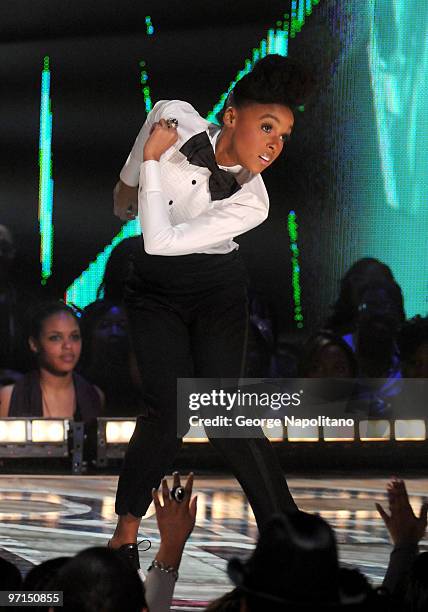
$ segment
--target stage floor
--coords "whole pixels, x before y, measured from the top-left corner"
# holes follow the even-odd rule
[[[31,476],[1,475],[0,480],[0,555],[13,561],[26,573],[33,565],[53,557],[74,554],[85,547],[105,545],[115,525],[114,500],[117,478],[110,476]],[[177,608],[183,610],[191,606],[193,610],[229,590],[230,586],[225,570],[227,560],[233,556],[245,557],[252,551],[257,534],[254,518],[237,482],[231,477],[208,475],[196,475],[194,488],[198,495],[198,511],[196,527],[185,549],[175,594]],[[389,556],[390,546],[387,532],[374,506],[376,500],[387,506],[385,491],[387,478],[341,478],[326,477],[290,478],[289,485],[298,505],[302,510],[320,513],[336,530],[341,561],[345,566],[357,566],[375,583],[381,583]],[[142,568],[146,568],[156,553],[158,542],[156,521],[151,507],[142,524],[141,535],[152,540],[152,550],[141,554]],[[410,478],[406,480],[412,505],[417,512],[428,489],[428,478]],[[425,540],[421,549],[428,548]]]

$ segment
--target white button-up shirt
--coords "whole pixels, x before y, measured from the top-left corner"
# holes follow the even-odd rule
[[[208,186],[210,171],[206,168],[192,165],[178,149],[195,134],[206,131],[214,148],[220,129],[202,118],[189,103],[175,100],[158,102],[149,114],[120,173],[121,181],[130,186],[139,186],[138,201],[139,217],[143,234],[145,251],[150,254],[174,256],[194,253],[225,254],[239,247],[232,238],[260,225],[268,216],[269,198],[260,174],[252,174],[241,166],[219,167],[233,173],[242,188],[229,198],[212,201]],[[153,124],[161,119],[174,118],[178,120],[178,141],[162,155],[159,161],[151,160],[143,162],[143,149]]]

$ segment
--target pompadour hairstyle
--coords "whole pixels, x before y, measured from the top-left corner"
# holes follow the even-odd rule
[[[217,118],[221,123],[224,112],[228,106],[239,108],[255,103],[266,104],[280,104],[288,107],[294,112],[309,100],[314,90],[315,84],[312,72],[298,62],[276,54],[271,54],[255,63],[252,71],[239,80],[229,95],[222,110],[218,113]]]

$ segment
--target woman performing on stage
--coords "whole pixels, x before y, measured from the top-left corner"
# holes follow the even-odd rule
[[[258,62],[252,71],[238,82],[225,103],[221,128],[204,120],[189,103],[174,100],[158,102],[148,116],[137,138],[115,189],[115,213],[123,219],[133,218],[138,210],[145,249],[134,259],[126,290],[126,300],[134,346],[143,382],[144,415],[139,416],[125,458],[116,496],[117,527],[109,545],[118,549],[138,566],[137,534],[140,522],[152,499],[152,491],[171,467],[182,440],[177,439],[176,391],[178,377],[239,378],[244,356],[247,320],[247,275],[233,238],[261,224],[267,218],[269,201],[260,173],[277,159],[292,131],[295,109],[304,102],[312,85],[311,79],[300,66],[282,56],[270,55]],[[214,439],[210,442],[223,456],[246,494],[254,512],[259,528],[275,513],[297,510],[276,455],[267,439]],[[179,477],[175,474],[173,494],[179,485]]]

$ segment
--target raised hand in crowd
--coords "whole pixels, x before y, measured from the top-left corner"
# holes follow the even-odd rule
[[[375,505],[387,528],[394,546],[391,552],[388,566],[382,586],[390,595],[397,606],[403,606],[413,565],[418,556],[418,544],[425,534],[427,523],[427,513],[428,507],[426,503],[422,504],[419,515],[415,515],[409,501],[405,483],[399,479],[393,479],[387,486],[387,491],[389,506],[389,515],[379,503]]]
[[[180,476],[178,472],[173,473],[173,488],[169,491],[166,477],[162,481],[161,489],[162,505],[158,490],[153,489],[152,494],[156,512],[156,516],[161,540],[160,547],[156,559],[164,564],[178,569],[185,544],[195,525],[197,506],[197,496],[192,498],[193,478],[193,473],[189,474],[186,484],[182,487],[180,481]]]
[[[409,501],[405,484],[403,480],[397,479],[393,479],[387,486],[387,491],[390,514],[388,514],[380,504],[376,502],[376,507],[384,522],[387,528],[393,543],[396,546],[417,544],[423,537],[425,533],[427,525],[427,521],[428,503],[423,503],[420,510],[419,516],[415,515]]]

